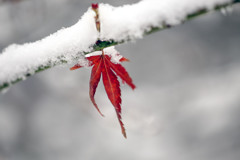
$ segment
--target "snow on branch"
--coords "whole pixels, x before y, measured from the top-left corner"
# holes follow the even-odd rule
[[[99,17],[101,24],[101,32],[99,33],[96,28],[94,18],[95,12],[89,8],[87,11],[76,24],[68,28],[62,29],[41,40],[35,42],[22,44],[23,45],[13,44],[2,51],[0,55],[0,91],[19,81],[20,81],[33,74],[60,64],[73,62],[84,57],[84,55],[94,51],[100,50],[107,47],[131,40],[141,38],[146,34],[152,33],[154,31],[166,28],[180,24],[187,20],[212,10],[214,10],[236,3],[240,2],[240,0],[160,0],[143,0],[138,3],[131,5],[126,5],[119,7],[114,7],[107,4],[99,4]]]

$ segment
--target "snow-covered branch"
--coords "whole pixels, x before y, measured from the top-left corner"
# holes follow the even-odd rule
[[[143,0],[138,3],[131,5],[125,5],[121,7],[115,7],[105,4],[99,4],[99,11],[101,26],[101,32],[99,33],[96,28],[94,19],[95,13],[89,8],[88,10],[74,26],[62,29],[51,35],[41,40],[31,43],[27,43],[20,45],[14,44],[4,49],[0,56],[0,90],[10,86],[10,85],[22,80],[33,74],[60,64],[73,62],[84,57],[84,55],[94,51],[100,50],[104,48],[131,40],[140,38],[155,31],[171,27],[182,23],[187,20],[213,10],[215,10],[240,2],[240,0],[176,0]]]

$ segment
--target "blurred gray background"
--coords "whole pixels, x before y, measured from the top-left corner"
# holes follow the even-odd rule
[[[128,139],[123,139],[114,109],[107,97],[101,82],[96,94],[96,100],[106,118],[101,117],[93,106],[88,95],[88,86],[91,69],[84,69],[73,71],[68,70],[74,64],[56,67],[33,76],[11,87],[7,93],[0,95],[0,160],[94,160],[98,159],[109,160],[220,160],[240,160],[240,154],[240,17],[240,5],[233,7],[233,12],[225,16],[220,12],[214,12],[197,18],[182,25],[147,36],[141,40],[117,46],[120,53],[132,61],[124,64],[138,87],[133,92],[128,86],[122,85],[123,113],[123,120],[127,129]],[[23,43],[38,40],[62,28],[75,24],[93,1],[83,0],[16,0],[12,2],[5,0],[0,2],[0,51],[12,43]],[[102,0],[102,2],[118,6],[137,2],[137,0]]]

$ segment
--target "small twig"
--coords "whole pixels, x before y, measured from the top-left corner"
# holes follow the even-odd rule
[[[98,3],[94,4],[92,4],[92,9],[96,14],[95,19],[96,27],[99,33],[100,31],[100,26],[99,13],[98,9],[99,9]]]

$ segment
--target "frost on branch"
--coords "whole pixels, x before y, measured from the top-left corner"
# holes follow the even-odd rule
[[[96,45],[96,41],[100,38],[101,41],[114,42],[121,42],[141,38],[145,33],[150,31],[155,28],[164,28],[167,26],[173,26],[182,23],[190,15],[199,13],[199,11],[212,9],[217,6],[239,2],[238,0],[177,0],[143,0],[138,3],[131,5],[127,5],[120,7],[115,7],[105,4],[99,4],[98,8],[101,30],[100,34],[97,30],[95,24],[95,12],[89,8],[88,10],[76,24],[68,28],[62,29],[55,33],[41,40],[32,43],[28,43],[20,45],[15,44],[8,47],[0,54],[0,90],[20,79],[24,79],[26,76],[51,67],[52,66],[66,62],[70,63],[74,61],[84,53],[88,53],[97,49],[92,46]],[[104,48],[114,43],[107,43],[101,47]]]

